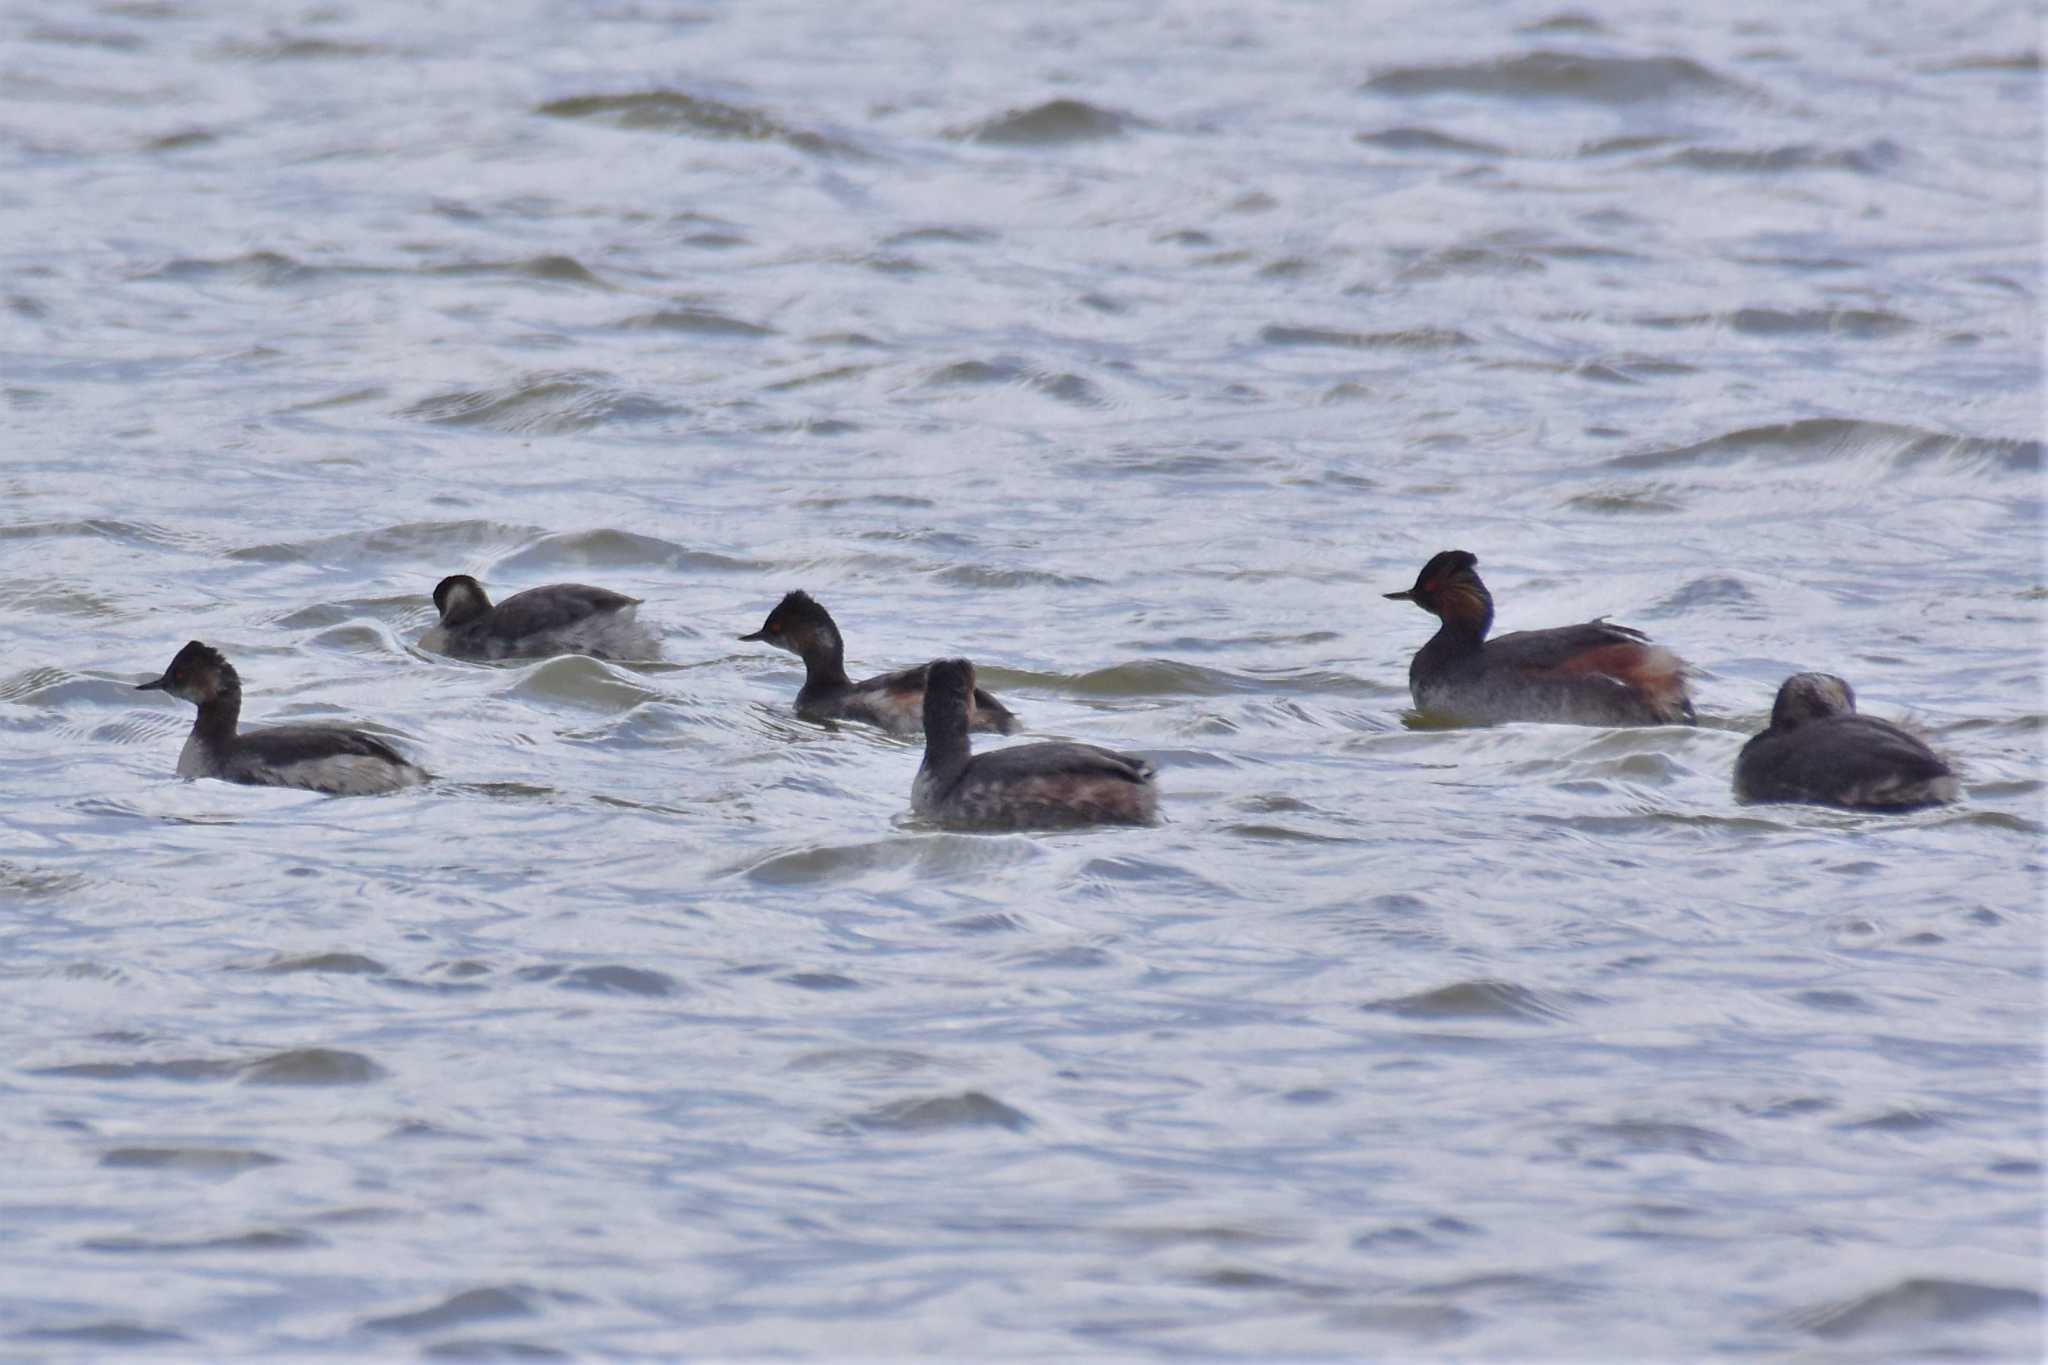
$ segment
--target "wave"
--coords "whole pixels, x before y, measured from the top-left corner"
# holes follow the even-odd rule
[[[1822,1306],[1799,1316],[1797,1324],[1810,1333],[1829,1339],[1868,1338],[1888,1345],[1888,1350],[1899,1349],[1901,1335],[1910,1336],[1914,1329],[1968,1323],[1995,1316],[2040,1317],[2044,1304],[2043,1295],[2035,1289],[1932,1277],[1914,1277],[1848,1300]]]
[[[1026,1113],[980,1091],[968,1091],[957,1094],[916,1097],[891,1102],[854,1116],[849,1122],[853,1128],[881,1131],[920,1132],[996,1127],[1019,1133],[1033,1124]]]
[[[180,531],[146,522],[104,518],[92,518],[34,522],[21,522],[0,526],[0,541],[50,538],[95,537],[136,548],[199,549],[206,545],[204,538],[195,533]]]
[[[1920,324],[1901,314],[1883,309],[1849,308],[1780,309],[1763,307],[1747,307],[1724,313],[1658,314],[1636,317],[1636,325],[1670,331],[1721,325],[1738,334],[1768,337],[1821,335],[1846,337],[1854,340],[1883,339],[1916,330]]]
[[[437,425],[480,428],[514,434],[559,434],[680,415],[683,410],[642,393],[616,386],[608,375],[590,370],[536,372],[496,388],[451,391],[422,399],[400,410],[400,415]]]
[[[593,122],[621,130],[663,132],[719,139],[776,142],[810,154],[857,155],[855,146],[837,137],[796,127],[766,111],[678,90],[658,89],[643,92],[564,97],[540,104],[534,112],[546,117]]]
[[[619,994],[656,998],[672,996],[684,990],[681,983],[667,973],[619,964],[604,964],[567,968],[556,965],[542,965],[520,969],[516,974],[521,980],[553,983],[557,988],[604,994]]]
[[[686,306],[660,310],[623,319],[615,325],[620,330],[645,330],[671,332],[710,337],[757,338],[775,335],[775,329],[727,316],[712,310]]]
[[[297,541],[260,543],[227,551],[226,558],[264,563],[333,563],[354,567],[382,560],[411,560],[446,561],[463,551],[472,556],[530,539],[541,529],[475,519],[468,520],[411,522]]]
[[[247,1171],[280,1164],[282,1159],[265,1153],[246,1149],[186,1146],[170,1147],[116,1147],[102,1154],[98,1163],[103,1168],[177,1171],[214,1177],[237,1175]]]
[[[924,381],[925,387],[938,388],[965,386],[1014,386],[1028,389],[1073,406],[1092,408],[1104,406],[1106,401],[1096,385],[1076,374],[1046,372],[1012,358],[1000,358],[994,361],[966,360],[946,365],[930,373]]]
[[[163,1080],[186,1082],[240,1079],[246,1083],[268,1085],[349,1085],[366,1083],[384,1076],[384,1069],[362,1053],[317,1047],[297,1048],[253,1058],[194,1058],[124,1062],[85,1062],[38,1068],[34,1074],[56,1077],[112,1081]]]
[[[371,1317],[361,1324],[367,1330],[413,1335],[429,1333],[482,1321],[535,1315],[534,1292],[525,1285],[490,1286],[460,1291],[428,1307],[414,1311]],[[539,1348],[518,1349],[518,1343],[505,1343],[502,1350],[494,1349],[483,1354],[504,1358],[528,1357]]]
[[[323,271],[280,253],[260,250],[226,258],[178,258],[135,276],[137,280],[180,283],[224,281],[268,288],[284,287],[307,282]]]
[[[1369,350],[1432,351],[1472,345],[1472,339],[1457,329],[1428,326],[1380,332],[1365,332],[1309,326],[1270,324],[1261,329],[1260,340],[1267,345],[1324,347]]]
[[[1869,175],[1881,174],[1900,164],[1905,154],[1898,144],[1880,139],[1861,147],[1833,148],[1801,143],[1761,148],[1689,148],[1664,157],[1655,164],[1708,173],[1773,175],[1818,170],[1842,170]]]
[[[494,572],[535,575],[592,568],[619,569],[661,569],[683,572],[759,572],[771,567],[763,562],[692,549],[661,538],[608,528],[596,528],[582,531],[549,534],[495,562]]]
[[[1565,99],[1611,104],[1663,101],[1687,97],[1747,95],[1750,88],[1683,57],[1614,57],[1554,51],[1539,51],[1486,61],[1392,68],[1370,77],[1362,88],[1367,92],[1401,97],[1458,94],[1530,99]]]
[[[614,287],[570,255],[545,254],[539,256],[498,261],[456,262],[425,267],[421,273],[434,276],[453,277],[487,276],[537,280],[549,283],[569,284],[608,291]]]
[[[1016,146],[1048,146],[1118,137],[1130,130],[1150,127],[1145,121],[1127,113],[1070,98],[1060,98],[1023,109],[1009,111],[947,133],[953,139],[980,143]]]
[[[511,696],[541,703],[556,703],[605,712],[623,712],[641,704],[663,699],[664,694],[639,684],[601,661],[583,655],[566,655],[537,663],[526,670],[509,690]]]
[[[1510,155],[1508,149],[1495,144],[1461,138],[1426,127],[1400,126],[1373,133],[1355,134],[1354,142],[1397,152],[1448,153],[1467,156],[1498,157]]]
[[[2037,476],[2043,467],[2043,443],[2038,440],[1957,436],[1888,423],[1836,418],[1810,418],[1737,430],[1687,446],[1621,455],[1603,462],[1606,467],[1647,470],[1724,466],[1749,461],[1777,464],[1813,463],[1844,458],[1873,458],[1896,470],[1937,466],[1945,471],[1984,472]]]
[[[1567,1017],[1568,1011],[1559,997],[1502,980],[1475,979],[1367,1004],[1363,1009],[1417,1019],[1497,1019],[1524,1022],[1550,1022]]]
[[[1015,675],[1033,686],[1080,696],[1119,697],[1170,696],[1213,696],[1255,694],[1297,695],[1302,693],[1331,692],[1344,694],[1377,693],[1380,689],[1350,675],[1327,670],[1279,671],[1268,674],[1236,673],[1170,659],[1137,659],[1075,675],[1024,673]]]
[[[221,55],[232,59],[261,62],[368,59],[400,55],[400,50],[378,43],[353,42],[298,36],[278,35],[259,40],[235,40],[222,44],[218,50]]]

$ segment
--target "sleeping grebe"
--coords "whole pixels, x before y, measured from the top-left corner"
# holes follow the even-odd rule
[[[436,585],[432,598],[441,620],[420,638],[423,649],[462,658],[488,660],[541,657],[573,653],[608,660],[645,660],[659,656],[652,635],[634,619],[640,600],[601,588],[571,583],[548,585],[525,590],[494,606],[477,580],[469,575],[450,575]]]
[[[1957,801],[1961,786],[1950,765],[1914,734],[1883,719],[1856,714],[1853,690],[1845,680],[1825,673],[1799,673],[1785,679],[1776,697],[1769,727],[1749,740],[1738,756],[1734,777],[1735,796],[1742,802],[1799,802],[1859,809],[1896,811]]]

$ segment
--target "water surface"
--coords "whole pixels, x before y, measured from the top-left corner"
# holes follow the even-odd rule
[[[0,25],[4,241],[0,917],[4,945],[0,1333],[17,1356],[1266,1355],[1657,1358],[2042,1352],[2040,37],[2022,8],[1379,6],[406,5],[364,0],[230,12],[174,4],[16,5]],[[1166,822],[1153,830],[979,838],[906,820],[915,744],[793,718],[796,661],[735,639],[796,586],[837,613],[856,670],[969,653],[1034,733],[1138,749],[1162,765]],[[1405,667],[1432,623],[1381,596],[1451,546],[1478,553],[1507,630],[1611,615],[1669,642],[1697,667],[1698,729],[1412,726]],[[1914,721],[1966,774],[1962,806],[1898,818],[1732,804],[1728,772],[1782,676],[1837,671],[1875,714]],[[441,776],[424,791],[355,801],[173,778],[189,708],[133,689],[197,637],[240,666],[250,719],[368,720]],[[500,591],[576,579],[643,597],[664,661],[464,665],[418,652],[436,579],[458,571]]]

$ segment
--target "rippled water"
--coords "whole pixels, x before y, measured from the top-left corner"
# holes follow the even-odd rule
[[[720,1354],[1276,1354],[1668,1357],[2042,1351],[2041,69],[2023,6],[1159,6],[30,4],[0,17],[5,251],[0,880],[6,958],[0,1328],[11,1356]],[[793,719],[794,660],[734,639],[800,585],[837,613],[857,669],[967,652],[1031,731],[1140,749],[1162,765],[1167,823],[1149,830],[997,838],[933,833],[905,820],[916,745]],[[1479,554],[1507,630],[1612,613],[1698,665],[1699,729],[1408,726],[1405,664],[1431,623],[1381,596],[1453,545]],[[1875,714],[1913,719],[1966,772],[1963,806],[1901,818],[1732,805],[1729,768],[1787,672],[1843,673]],[[246,678],[249,717],[371,720],[441,776],[425,791],[358,801],[173,778],[189,707],[133,689],[190,637],[219,644]],[[462,570],[501,592],[571,578],[643,596],[666,662],[466,665],[417,652],[435,580]]]

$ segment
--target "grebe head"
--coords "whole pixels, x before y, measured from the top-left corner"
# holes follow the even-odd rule
[[[827,611],[805,591],[797,590],[787,594],[770,613],[760,630],[737,637],[742,641],[760,641],[802,657],[820,646],[836,650],[843,648],[837,628]]]
[[[935,693],[971,708],[977,683],[975,667],[970,660],[964,658],[936,659],[928,667],[925,684],[927,695]]]
[[[933,660],[926,668],[923,707],[927,736],[957,728],[962,734],[974,722],[976,673],[972,662],[964,658]]]
[[[1773,706],[1770,728],[1780,732],[1789,731],[1808,721],[1839,715],[1855,714],[1854,691],[1844,679],[1824,673],[1808,672],[1790,676],[1781,685]]]
[[[1423,568],[1410,590],[1383,594],[1391,600],[1409,601],[1447,621],[1475,626],[1483,633],[1491,621],[1493,610],[1490,595],[1476,572],[1477,556],[1462,550],[1447,550],[1434,555]]]
[[[481,584],[472,576],[459,574],[446,577],[437,584],[433,593],[433,600],[443,626],[454,626],[490,611],[491,603]]]
[[[203,706],[217,699],[228,691],[239,692],[239,679],[234,669],[219,652],[198,641],[191,641],[181,649],[163,675],[151,681],[137,685],[136,690],[163,690],[183,700]]]

